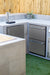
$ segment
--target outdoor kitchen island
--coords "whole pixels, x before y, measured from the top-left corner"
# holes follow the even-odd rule
[[[0,34],[0,75],[25,75],[26,74],[25,65],[25,56],[26,52],[25,39],[19,38],[20,37],[15,37],[3,34]]]
[[[26,45],[27,47],[26,47],[27,48],[27,52],[28,54],[34,55],[42,58],[50,60],[50,48],[49,48],[50,40],[49,39],[50,39],[50,21],[49,20],[40,20],[40,19],[18,19],[18,20],[15,20],[15,23],[12,23],[12,24],[7,24],[6,22],[2,22],[0,23],[0,33],[11,35],[18,37],[21,36],[24,37],[26,39]],[[36,52],[35,49],[33,49],[33,45],[34,47],[37,47]],[[35,30],[35,33],[34,33],[34,30]],[[36,35],[37,37],[34,37]],[[30,27],[32,28],[30,29]],[[37,49],[39,50],[37,51]],[[31,50],[32,47],[32,50]],[[19,30],[17,31],[17,30]],[[43,38],[43,37],[45,37]],[[36,40],[38,40],[36,41]],[[36,43],[36,42],[38,42]],[[43,52],[41,53],[41,52]],[[20,29],[21,28],[21,29]],[[36,30],[37,29],[37,30]],[[30,30],[30,31],[29,31]],[[44,32],[44,33],[43,33]],[[39,34],[40,34],[40,35]],[[38,36],[39,35],[39,36]],[[33,39],[34,39],[34,40]],[[30,43],[29,43],[30,42]],[[34,42],[34,43],[33,43]],[[34,46],[35,45],[35,46]],[[37,46],[36,45],[37,45]],[[39,48],[39,49],[38,49]],[[44,53],[43,53],[44,52]]]

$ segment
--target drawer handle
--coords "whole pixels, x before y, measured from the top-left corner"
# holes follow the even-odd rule
[[[43,42],[36,40],[30,40],[28,41],[33,42],[43,45],[46,43],[44,42]]]
[[[30,27],[33,29],[42,30],[46,30],[43,28],[38,28]],[[30,28],[29,27],[29,29],[30,29]]]

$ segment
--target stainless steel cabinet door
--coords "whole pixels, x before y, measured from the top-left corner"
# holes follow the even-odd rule
[[[29,38],[31,38],[42,41],[45,41],[45,27],[41,26],[33,25],[29,25]]]
[[[17,25],[15,26],[7,27],[7,34],[19,37],[22,37],[23,39],[24,35],[24,25]]]
[[[31,39],[29,41],[29,51],[36,54],[43,56],[45,56],[45,43],[43,42]]]

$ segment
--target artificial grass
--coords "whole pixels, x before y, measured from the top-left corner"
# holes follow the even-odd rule
[[[50,61],[48,60],[43,59],[32,55],[27,54],[26,57],[26,75],[50,75]]]

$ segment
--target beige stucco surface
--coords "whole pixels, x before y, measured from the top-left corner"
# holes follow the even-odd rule
[[[0,34],[0,42],[3,42],[15,39],[16,38],[12,37]]]
[[[26,65],[26,61],[25,57],[26,53],[26,49],[25,40],[20,40],[20,41],[12,43],[6,44],[2,46],[0,46],[0,75],[26,75],[26,69],[25,71],[26,67],[25,69]],[[3,41],[13,39],[13,38],[6,37],[2,36],[0,36],[0,39]],[[1,41],[0,40],[0,42],[1,42]]]

